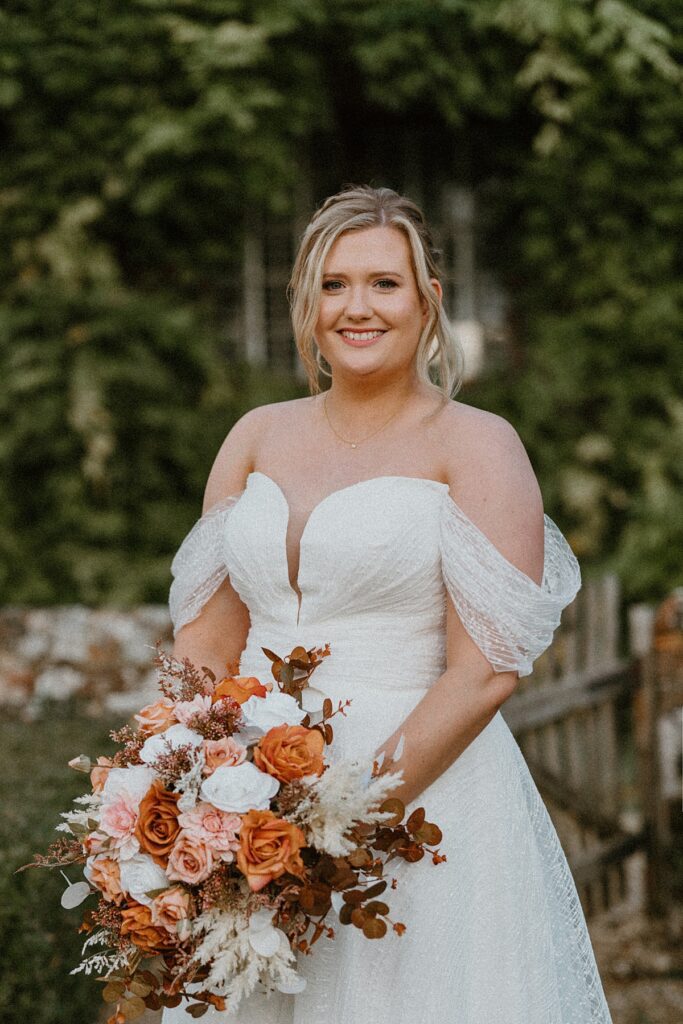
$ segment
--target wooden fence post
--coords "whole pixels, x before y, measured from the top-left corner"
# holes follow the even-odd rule
[[[645,604],[635,604],[628,609],[631,652],[638,660],[638,686],[634,695],[633,710],[634,719],[633,723],[643,818],[646,837],[646,912],[653,916],[660,917],[666,915],[666,852],[664,810],[661,793],[658,720],[659,716],[659,687],[656,654],[653,643],[655,608]]]

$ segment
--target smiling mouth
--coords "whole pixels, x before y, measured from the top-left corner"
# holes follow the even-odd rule
[[[357,345],[360,344],[367,344],[382,336],[386,331],[383,329],[377,329],[373,330],[357,331],[346,330],[342,330],[338,332],[345,340]]]

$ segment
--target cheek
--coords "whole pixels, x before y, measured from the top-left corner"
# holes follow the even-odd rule
[[[387,308],[387,317],[390,317],[399,326],[405,325],[407,327],[421,329],[423,322],[423,315],[421,307],[415,299],[409,296],[397,296],[391,308]]]
[[[339,315],[341,310],[341,304],[338,298],[330,296],[323,296],[321,299],[318,314],[317,327],[325,327],[333,324]]]

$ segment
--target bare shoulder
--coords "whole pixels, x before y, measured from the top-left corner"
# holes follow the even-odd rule
[[[257,455],[269,437],[282,432],[287,426],[292,427],[295,417],[299,415],[310,399],[300,398],[256,406],[242,415],[231,428],[218,451],[208,477],[204,495],[203,512],[208,510],[225,497],[239,493],[244,489],[248,475],[255,467]]]
[[[543,501],[541,491],[527,451],[517,431],[511,423],[499,415],[458,402],[451,402],[443,421],[442,436],[444,459],[451,497],[463,511],[511,561],[538,580],[542,570],[543,538]]]
[[[441,439],[449,481],[457,490],[460,480],[483,471],[528,483],[535,476],[525,447],[515,427],[505,418],[494,413],[458,402],[451,402],[443,418],[441,429]]]

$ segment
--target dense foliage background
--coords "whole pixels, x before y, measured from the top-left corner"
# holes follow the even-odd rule
[[[404,188],[429,205],[443,183],[460,182],[474,189],[486,214],[479,241],[481,263],[496,273],[510,295],[515,344],[512,365],[493,372],[458,396],[511,418],[529,449],[550,513],[564,527],[585,568],[618,568],[629,598],[658,598],[679,582],[683,538],[683,374],[679,340],[681,280],[674,247],[680,223],[683,160],[680,55],[683,8],[663,0],[320,0],[74,0],[7,2],[0,13],[0,423],[0,602],[34,604],[68,601],[131,603],[166,599],[171,555],[198,513],[206,475],[221,440],[237,416],[255,404],[305,393],[300,381],[247,366],[234,356],[227,312],[240,274],[243,229],[251,216],[304,212],[349,180]]]

